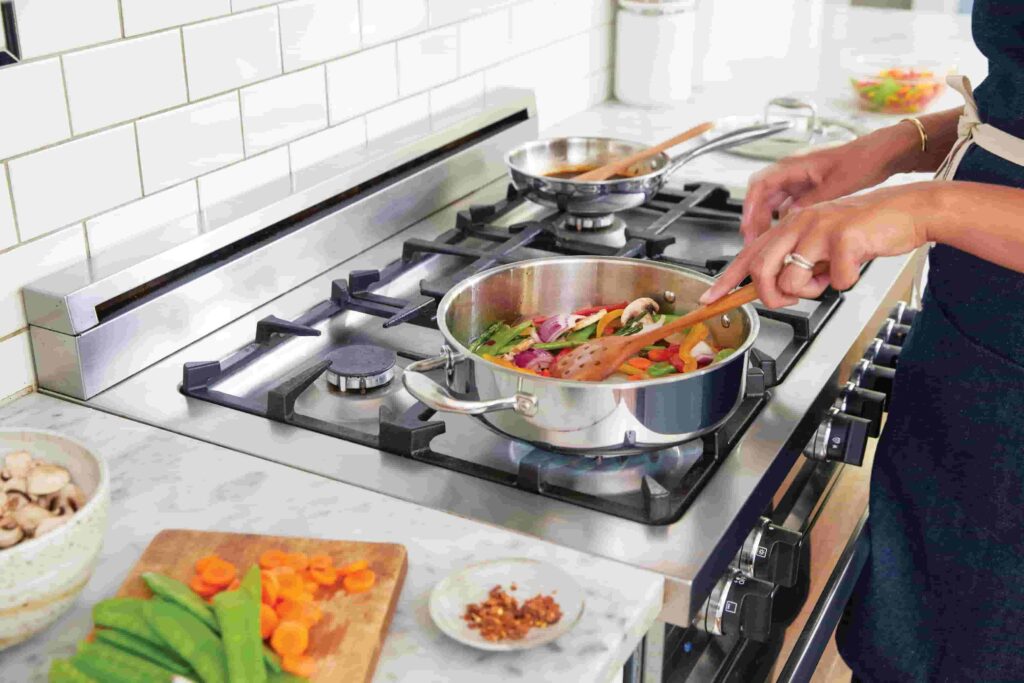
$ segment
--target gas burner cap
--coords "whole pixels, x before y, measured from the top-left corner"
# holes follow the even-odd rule
[[[597,230],[611,227],[618,222],[613,214],[598,216],[575,216],[570,214],[565,217],[564,226],[565,230],[575,230],[579,231],[588,230]]]
[[[396,355],[394,351],[373,345],[349,345],[328,354],[327,359],[332,362],[326,373],[328,383],[341,391],[364,391],[388,385],[395,376]]]

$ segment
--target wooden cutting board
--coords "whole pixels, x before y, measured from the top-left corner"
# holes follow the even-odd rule
[[[331,555],[336,567],[365,559],[377,577],[375,585],[365,593],[349,595],[339,586],[320,592],[318,602],[324,617],[310,632],[309,654],[317,660],[318,672],[310,680],[316,682],[368,682],[372,679],[385,635],[391,621],[407,570],[407,553],[404,546],[398,544],[283,537],[173,529],[161,531],[148,546],[118,592],[117,596],[148,598],[151,593],[141,578],[143,572],[158,572],[187,582],[194,573],[194,563],[200,557],[213,553],[237,565],[240,573],[257,562],[260,553],[276,547],[287,552]]]

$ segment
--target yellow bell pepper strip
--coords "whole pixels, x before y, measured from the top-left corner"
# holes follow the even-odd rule
[[[624,308],[610,311],[598,321],[595,336],[599,338],[603,336],[605,331],[613,321],[619,319],[624,311]]]
[[[523,373],[538,376],[540,374],[526,368],[520,368],[512,362],[500,357],[487,354],[482,354],[481,357],[488,361],[503,367]]]
[[[679,353],[680,358],[684,359],[688,356],[690,356],[693,349],[698,343],[705,340],[710,332],[704,323],[697,323],[688,331],[682,343],[680,344]]]
[[[624,374],[631,376],[636,376],[645,374],[642,370],[629,364],[628,361],[619,366],[618,371]]]
[[[645,358],[638,356],[634,356],[636,357],[629,358],[626,362],[630,365],[643,371],[647,370],[653,363],[653,362]]]
[[[642,373],[638,375],[631,375],[627,376],[627,381],[635,381],[649,379],[649,377],[646,373]]]

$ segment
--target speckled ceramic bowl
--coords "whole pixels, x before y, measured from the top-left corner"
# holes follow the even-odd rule
[[[105,534],[110,494],[108,472],[103,460],[72,440],[49,431],[0,429],[0,457],[13,450],[27,450],[34,458],[66,467],[89,501],[65,524],[40,538],[26,540],[10,548],[0,550],[0,651],[25,640],[50,625],[70,607],[91,576]]]

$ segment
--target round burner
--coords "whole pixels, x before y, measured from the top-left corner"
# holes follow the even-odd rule
[[[387,385],[393,380],[395,372],[396,356],[395,351],[372,345],[349,345],[328,354],[327,359],[332,362],[326,373],[328,383],[341,391],[358,391],[362,392]]]
[[[584,231],[591,230],[598,230],[616,226],[617,223],[622,223],[615,216],[611,214],[599,216],[575,216],[570,214],[565,217],[564,228],[568,230]]]

